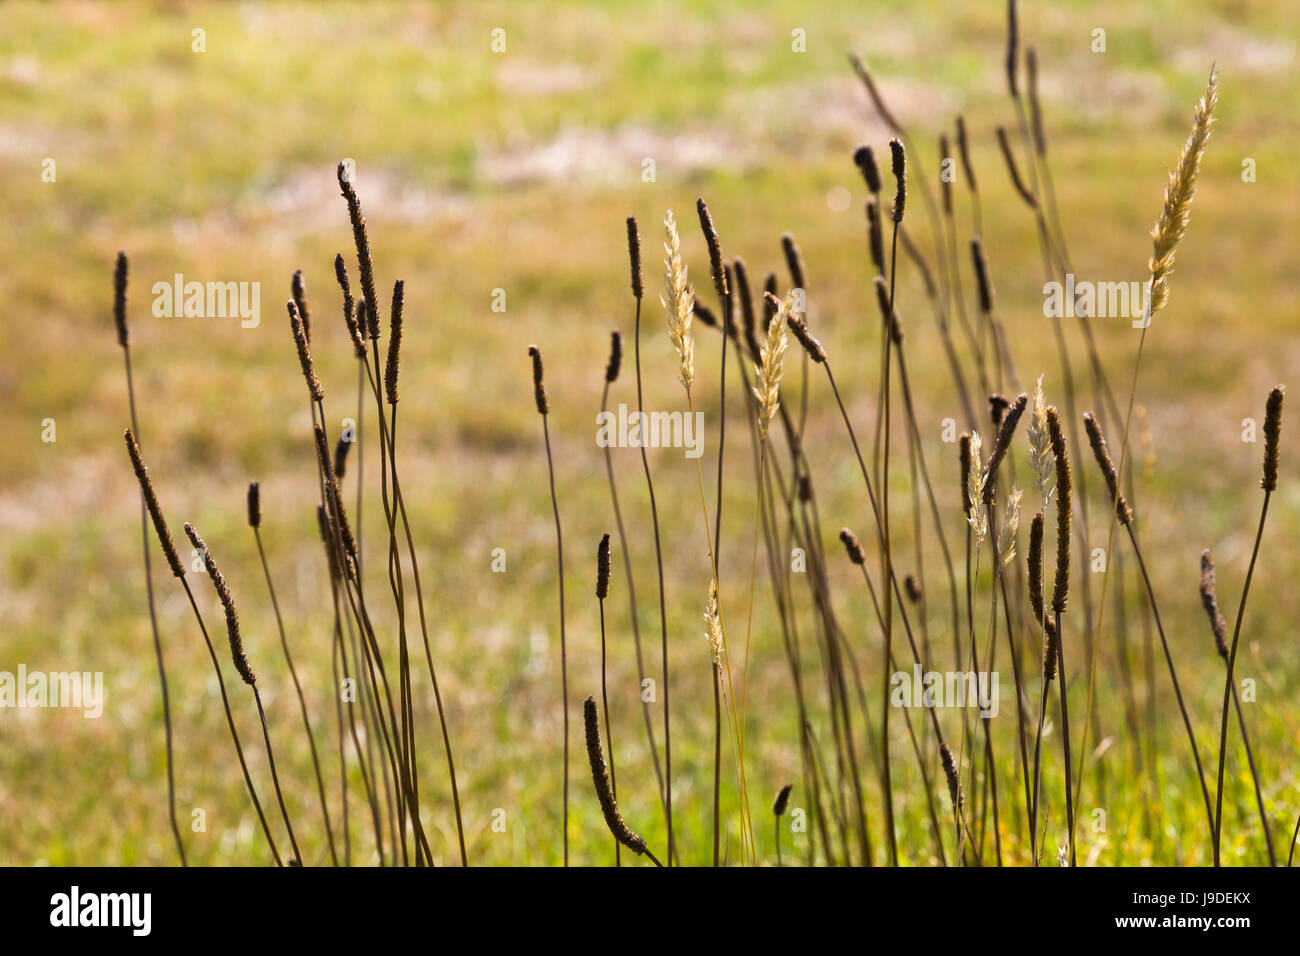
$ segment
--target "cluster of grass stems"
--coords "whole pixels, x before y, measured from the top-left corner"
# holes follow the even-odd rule
[[[929,178],[908,130],[891,110],[863,61],[850,58],[872,107],[889,131],[890,206],[876,149],[861,145],[852,157],[865,187],[868,275],[881,319],[874,423],[857,427],[835,373],[839,357],[812,334],[809,284],[800,247],[788,232],[781,241],[789,285],[769,273],[760,292],[742,258],[727,259],[706,202],[696,204],[717,305],[695,298],[672,211],[665,218],[663,306],[689,413],[697,404],[695,319],[718,335],[718,439],[713,501],[697,458],[701,524],[710,563],[708,588],[690,597],[704,607],[704,642],[670,639],[660,515],[645,442],[640,452],[655,558],[660,653],[643,644],[629,528],[642,528],[621,503],[611,449],[604,449],[615,540],[606,532],[596,548],[601,687],[582,706],[586,745],[597,803],[615,841],[609,861],[622,866],[625,850],[658,866],[730,860],[730,840],[738,839],[740,863],[782,863],[782,822],[795,792],[807,824],[805,864],[1078,864],[1077,818],[1085,778],[1104,791],[1103,766],[1086,747],[1104,734],[1094,692],[1103,641],[1114,639],[1130,764],[1143,780],[1146,827],[1157,850],[1165,849],[1156,758],[1155,641],[1159,642],[1204,806],[1206,856],[1220,864],[1231,712],[1235,712],[1268,862],[1277,864],[1268,807],[1234,679],[1247,599],[1278,474],[1282,387],[1267,397],[1260,520],[1230,639],[1217,600],[1213,560],[1205,551],[1200,591],[1225,678],[1215,776],[1206,768],[1142,548],[1128,449],[1142,355],[1151,320],[1167,303],[1174,254],[1184,234],[1218,94],[1213,69],[1152,233],[1151,281],[1125,407],[1118,401],[1082,308],[1073,353],[1059,317],[1050,320],[1062,394],[1060,410],[1019,375],[997,307],[980,196],[965,119],[939,138],[940,160],[959,161],[971,232],[962,239],[954,176]],[[358,676],[356,700],[335,701],[340,821],[332,821],[326,773],[261,540],[260,485],[249,486],[248,513],[311,758],[328,863],[344,866],[363,859],[353,844],[353,815],[371,832],[375,863],[433,865],[421,800],[416,695],[433,694],[451,805],[460,863],[469,864],[448,721],[435,667],[413,534],[403,498],[396,451],[404,284],[393,283],[386,364],[380,364],[380,306],[361,205],[342,163],[337,173],[354,234],[361,297],[355,299],[342,254],[335,261],[344,322],[357,363],[356,429],[331,451],[322,388],[312,358],[313,314],[297,272],[286,307],[313,423],[322,557],[329,569],[334,677]],[[273,827],[249,769],[220,662],[173,542],[141,451],[126,313],[127,262],[118,255],[113,306],[131,399],[127,446],[140,485],[146,591],[163,703],[170,821],[182,865],[188,859],[176,818],[170,706],[148,541],[151,522],[171,572],[188,598],[217,676],[232,743],[264,837],[277,864],[304,863],[281,789],[259,685],[244,651],[235,602],[213,555],[191,524],[184,526],[224,609],[233,667],[254,696],[280,819]],[[773,853],[760,845],[751,806],[747,751],[750,657],[760,553],[768,577],[797,719],[798,780],[780,786],[773,804]],[[658,856],[620,814],[608,666],[607,613],[614,551],[619,553],[638,678],[655,678],[658,699],[641,699],[642,720],[667,842]],[[1006,78],[1014,125],[995,129],[1009,183],[1034,220],[1045,281],[1073,271],[1054,196],[1033,48],[1021,55],[1015,1],[1009,4]],[[809,406],[820,393],[834,403],[862,482],[866,544],[847,526],[837,536],[858,570],[873,614],[866,622],[837,617],[815,477],[804,448]],[[937,489],[925,454],[905,357],[905,309],[896,300],[899,272],[911,269],[921,278],[966,423],[958,445],[959,487]],[[680,666],[711,668],[714,716],[711,853],[694,855],[675,839],[670,673]],[[920,721],[891,703],[891,676],[902,668],[995,671],[1002,645],[1011,662],[1017,777],[1000,781],[989,720],[960,709],[947,727],[933,706]],[[719,562],[728,417],[738,413],[749,440],[755,502],[749,580],[722,576]],[[396,619],[395,634],[376,628],[362,573],[362,423],[367,399],[374,405],[389,588]],[[561,858],[569,864],[569,680],[562,524],[541,348],[528,346],[555,529],[563,748]],[[895,801],[898,717],[922,784],[930,847],[900,845]],[[1134,689],[1125,598],[1133,570],[1113,540],[1121,527],[1136,565],[1149,704],[1143,716]],[[640,227],[627,218],[637,411],[644,412],[642,353],[644,289]],[[1108,525],[1105,572],[1092,584],[1086,447],[1101,479]],[[744,641],[730,643],[721,597],[748,591]],[[601,399],[604,412],[623,366],[623,337],[614,329]],[[880,634],[878,718],[874,719],[865,649],[874,631]],[[904,453],[912,497],[905,508],[889,496],[899,453]],[[797,402],[781,387],[791,337],[800,363]],[[355,462],[357,491],[351,522],[341,492],[348,461]],[[1044,771],[1060,773],[1063,811],[1045,800]],[[1019,548],[1023,481],[1030,482],[1028,548]],[[928,523],[943,566],[926,568],[922,546]],[[1084,710],[1070,717],[1069,690],[1087,674]],[[351,810],[348,762],[356,764],[364,800]],[[1059,764],[1043,748],[1050,715],[1061,747]],[[740,402],[726,402],[729,354],[739,381]],[[429,684],[410,658],[417,627]],[[1045,549],[1049,530],[1057,543],[1049,593]],[[723,775],[736,794],[734,813],[723,814]],[[910,522],[911,554],[900,549],[899,528]],[[1105,432],[1120,436],[1117,464],[1107,446]],[[1106,628],[1107,596],[1113,589],[1116,621]],[[788,557],[798,549],[807,565],[797,573]],[[815,628],[800,630],[804,600]],[[987,580],[987,615],[976,607]]]

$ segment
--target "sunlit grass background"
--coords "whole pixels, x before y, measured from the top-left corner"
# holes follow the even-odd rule
[[[743,13],[735,4],[4,5],[0,10],[0,303],[0,415],[9,436],[0,455],[0,669],[104,671],[109,698],[99,721],[68,711],[0,711],[0,864],[162,864],[177,860],[167,824],[161,708],[143,591],[136,489],[120,440],[129,412],[110,311],[113,254],[131,255],[130,315],[142,444],[175,534],[188,519],[202,531],[231,584],[264,693],[307,863],[327,861],[309,759],[242,504],[247,481],[262,481],[266,543],[330,780],[336,778],[327,587],[315,525],[310,420],[282,305],[294,269],[305,270],[332,432],[355,410],[355,376],[331,272],[336,251],[355,262],[334,164],[353,158],[382,288],[406,278],[400,455],[457,758],[471,863],[517,865],[559,862],[561,710],[553,529],[525,346],[544,349],[565,537],[574,757],[570,838],[575,863],[609,863],[613,855],[579,746],[580,700],[600,687],[594,549],[613,521],[594,425],[611,327],[632,333],[623,217],[640,218],[649,291],[642,340],[648,408],[683,407],[658,304],[660,220],[677,209],[696,285],[707,290],[707,262],[690,207],[707,197],[726,252],[785,279],[778,238],[790,229],[806,254],[812,326],[830,349],[860,433],[874,421],[878,330],[853,146],[887,140],[844,56],[862,54],[935,175],[938,133],[964,112],[985,204],[984,241],[1024,389],[1043,371],[1050,400],[1061,402],[1059,366],[1041,310],[1041,266],[1032,221],[1010,186],[992,132],[1015,121],[1002,76],[1004,6],[1001,2],[776,4]],[[1204,756],[1214,765],[1222,671],[1196,595],[1200,549],[1214,548],[1225,615],[1234,616],[1258,510],[1260,446],[1241,442],[1243,418],[1261,419],[1266,391],[1298,370],[1296,8],[1283,2],[1034,3],[1021,12],[1023,42],[1038,47],[1053,170],[1073,260],[1081,279],[1141,280],[1152,221],[1212,60],[1222,71],[1220,110],[1167,308],[1149,334],[1138,400],[1143,410],[1138,503],[1146,549]],[[1098,679],[1101,755],[1090,759],[1080,812],[1080,859],[1103,864],[1206,862],[1208,843],[1198,789],[1162,662],[1152,688],[1141,678],[1141,609],[1134,587],[1127,613],[1139,701],[1157,694],[1161,797],[1130,762],[1111,626],[1106,627]],[[672,668],[675,798],[682,863],[710,860],[712,703],[702,621],[708,574],[694,465],[674,450],[651,452],[665,540]],[[186,602],[156,556],[155,581],[171,687],[180,815],[192,863],[269,863],[230,748],[213,676]],[[1246,707],[1276,842],[1284,856],[1300,800],[1295,642],[1298,508],[1293,421],[1237,664],[1259,693]],[[878,725],[877,632],[861,584],[831,536],[844,524],[871,538],[859,476],[822,377],[812,379],[809,439],[838,611],[870,680]],[[750,680],[748,775],[762,861],[774,861],[769,800],[784,782],[800,783],[797,723],[770,595],[761,568]],[[620,556],[608,608],[614,729],[623,812],[655,849],[665,842],[639,706]],[[947,502],[950,539],[960,533],[955,447],[940,442],[940,420],[961,415],[917,275],[901,267],[899,301],[928,463]],[[744,621],[755,499],[733,365],[722,556],[724,616]],[[263,321],[153,318],[150,287],[179,273],[192,280],[261,282]],[[630,535],[650,674],[658,677],[653,545],[637,454],[614,455]],[[416,682],[426,827],[440,862],[455,862],[455,836],[427,677]],[[902,735],[893,742],[901,854],[908,863],[934,863],[919,776]],[[1008,674],[996,722],[1004,849],[1027,860]],[[1225,811],[1227,860],[1258,863],[1264,850],[1243,760],[1234,748]],[[1138,336],[1124,321],[1098,320],[1097,340],[1116,392],[1126,393]],[[701,329],[698,396],[708,417],[706,473],[716,465],[717,335]],[[1058,733],[1045,740],[1049,857],[1064,839]],[[1065,621],[1076,747],[1087,682],[1078,609]],[[235,682],[238,717],[264,802],[272,797],[252,703]],[[740,858],[734,775],[724,786],[729,860]],[[352,790],[355,859],[372,860],[358,785]],[[368,554],[380,554],[377,481],[366,508]],[[880,786],[868,760],[869,816],[879,838]],[[193,577],[210,626],[221,629],[210,587]],[[785,834],[785,850],[805,860],[808,834]],[[906,467],[896,467],[893,500],[910,501]],[[1079,380],[1086,382],[1081,341],[1067,322]],[[933,546],[927,568],[934,594],[945,594]],[[492,548],[507,549],[507,573],[490,573]],[[1094,499],[1092,535],[1105,536],[1104,507]],[[206,833],[186,827],[193,808],[205,809]],[[950,646],[936,599],[935,646]],[[385,593],[378,561],[370,561],[372,594]],[[492,29],[506,30],[506,52],[490,51]],[[636,400],[626,373],[612,401]],[[793,29],[806,30],[807,52],[791,51]],[[57,422],[57,442],[41,442],[45,418]]]

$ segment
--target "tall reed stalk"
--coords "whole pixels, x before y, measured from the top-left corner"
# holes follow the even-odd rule
[[[1260,485],[1264,492],[1259,521],[1234,625],[1233,636],[1229,650],[1220,726],[1218,774],[1213,829],[1214,850],[1213,861],[1216,868],[1221,864],[1222,811],[1226,758],[1229,698],[1234,689],[1234,676],[1236,656],[1246,604],[1260,547],[1270,500],[1278,485],[1280,428],[1285,387],[1279,385],[1272,389],[1267,399],[1264,429],[1265,447]]]
[[[178,555],[156,496],[149,472],[142,459],[140,451],[132,430],[126,429],[124,436],[126,445],[137,480],[140,485],[160,545],[173,576],[177,578],[186,594],[206,645],[217,679],[227,723],[250,797],[277,866],[283,864],[249,773],[243,750],[233,718],[220,665]]]
[[[152,579],[151,557],[148,542],[148,519],[146,497],[142,488],[140,504],[141,542],[144,565],[147,605],[161,692],[165,737],[169,821],[182,866],[188,866],[186,852],[177,821],[174,775],[173,738],[168,683],[157,619],[156,605]],[[123,353],[132,434],[138,436],[139,432],[131,358],[129,325],[127,319],[127,290],[129,267],[126,252],[118,251],[114,273],[114,295],[113,310],[118,343]]]
[[[247,496],[248,522],[253,533],[277,624],[282,650],[295,690],[305,734],[308,741],[331,859],[334,866],[339,866],[333,830],[325,796],[325,788],[315,741],[300,680],[290,651],[278,601],[260,534],[261,515],[260,484],[252,481],[249,486]]]
[[[564,573],[562,531],[555,485],[553,460],[549,431],[549,401],[543,378],[543,367],[540,349],[535,345],[530,345],[528,350],[531,360],[536,407],[542,419],[548,468],[548,476],[556,533],[561,653],[562,705],[564,742],[563,747],[563,851],[564,867],[569,865],[568,818],[569,814],[569,722],[567,687],[567,643],[565,626]]]

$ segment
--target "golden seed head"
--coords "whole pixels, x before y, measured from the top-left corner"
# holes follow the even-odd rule
[[[759,425],[760,442],[766,439],[770,423],[777,413],[780,400],[780,387],[783,371],[783,360],[788,344],[788,329],[785,318],[792,313],[795,299],[793,291],[777,304],[777,312],[768,326],[766,338],[760,349],[760,362],[755,366],[756,384],[751,388],[759,404]]]
[[[1151,275],[1146,316],[1148,320],[1167,303],[1169,292],[1169,278],[1172,273],[1178,244],[1185,234],[1190,217],[1190,206],[1196,190],[1200,165],[1210,136],[1213,114],[1217,101],[1218,79],[1216,71],[1212,66],[1206,91],[1194,108],[1192,129],[1181,151],[1177,165],[1169,174],[1161,211],[1151,234],[1153,241],[1153,253],[1148,266]]]
[[[720,621],[716,580],[711,580],[709,594],[704,615],[704,619],[706,623],[706,638],[712,661],[715,666],[721,666],[723,653],[725,648],[722,629]]]
[[[694,378],[694,345],[691,327],[694,310],[694,292],[689,283],[687,268],[682,258],[678,230],[672,211],[668,210],[664,223],[666,236],[665,249],[665,279],[666,295],[661,297],[661,303],[666,311],[669,334],[680,360],[680,381],[687,390],[691,388]]]
[[[974,534],[977,547],[981,545],[988,531],[988,516],[981,490],[983,482],[982,441],[978,431],[973,431],[969,436],[967,447],[969,451],[969,466],[966,471],[966,489],[964,497],[967,520]]]
[[[1022,493],[1019,489],[1013,487],[1008,495],[1006,518],[999,530],[998,539],[998,551],[1001,562],[1004,566],[1010,563],[1015,557],[1020,513],[1020,505]]]
[[[1035,487],[1040,495],[1044,506],[1050,503],[1053,497],[1055,479],[1054,464],[1047,427],[1046,406],[1043,390],[1043,376],[1039,375],[1033,400],[1033,407],[1027,430],[1030,448],[1028,462],[1034,474]]]

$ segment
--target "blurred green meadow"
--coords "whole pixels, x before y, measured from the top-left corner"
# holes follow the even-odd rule
[[[564,543],[572,738],[571,861],[609,865],[613,855],[581,747],[581,699],[600,690],[595,545],[614,526],[601,450],[593,440],[611,328],[633,333],[623,218],[639,218],[647,289],[641,340],[647,409],[685,407],[658,297],[663,213],[675,209],[700,299],[716,308],[692,204],[706,197],[728,256],[743,255],[756,282],[772,269],[786,288],[780,234],[795,234],[807,261],[810,328],[826,344],[859,435],[871,434],[879,379],[878,323],[853,146],[889,140],[845,56],[860,53],[935,180],[939,134],[964,114],[983,200],[985,245],[1023,391],[1042,373],[1049,400],[1061,404],[1061,371],[1042,306],[1042,269],[1033,220],[1012,189],[993,132],[1016,122],[1003,79],[1005,4],[995,1],[692,3],[0,4],[0,280],[0,415],[10,434],[0,453],[0,669],[103,671],[108,697],[99,720],[68,710],[0,710],[0,864],[172,864],[160,700],[142,579],[137,488],[122,446],[128,396],[110,311],[114,254],[130,255],[129,317],[142,449],[175,536],[192,520],[233,588],[306,863],[328,863],[311,765],[243,502],[248,481],[262,482],[264,539],[339,820],[328,582],[316,528],[311,419],[283,307],[293,270],[303,269],[314,317],[313,348],[332,436],[356,413],[356,376],[331,265],[342,251],[358,289],[351,234],[334,167],[353,159],[381,291],[407,280],[398,450],[457,766],[471,864],[550,865],[561,861],[561,701],[554,531],[526,347],[537,342],[545,356]],[[1204,760],[1215,767],[1223,670],[1196,593],[1201,549],[1214,549],[1223,613],[1233,621],[1258,513],[1261,445],[1242,442],[1243,418],[1261,420],[1268,388],[1296,380],[1300,357],[1297,7],[1286,2],[1025,3],[1021,44],[1037,47],[1053,177],[1072,258],[1080,279],[1144,279],[1151,227],[1212,61],[1222,73],[1218,116],[1166,308],[1148,334],[1132,437],[1141,536]],[[1125,725],[1113,605],[1106,612],[1080,814],[1079,862],[1136,865],[1209,861],[1199,790],[1158,646],[1152,686],[1139,656],[1149,625],[1125,541],[1126,631],[1138,702],[1158,712],[1158,773],[1136,771]],[[1236,666],[1258,697],[1245,706],[1275,843],[1284,857],[1300,802],[1300,661],[1296,649],[1300,439],[1292,412]],[[711,861],[713,714],[702,617],[709,576],[695,465],[672,448],[650,451],[664,539],[672,688],[674,805],[681,863]],[[234,760],[211,667],[183,595],[149,536],[171,694],[178,812],[192,864],[270,863]],[[880,637],[861,581],[834,538],[842,525],[873,541],[859,473],[823,375],[810,377],[807,447],[816,483],[836,613],[863,667],[878,727]],[[746,768],[761,863],[775,862],[769,802],[787,781],[804,808],[797,722],[770,587],[760,559],[749,676]],[[963,418],[919,277],[902,259],[897,293],[923,447],[952,541],[962,532],[955,447],[940,440],[944,418]],[[620,807],[660,854],[666,840],[641,714],[618,535],[607,618]],[[746,613],[755,503],[751,453],[731,364],[720,588],[733,640]],[[638,453],[614,449],[650,676],[659,678],[654,550]],[[428,673],[414,674],[425,824],[438,863],[459,861]],[[154,317],[151,287],[174,278],[261,283],[260,320]],[[1011,680],[1004,672],[1001,718],[993,721],[1005,853],[1027,861]],[[907,864],[936,863],[917,766],[901,731],[893,742],[900,855]],[[1223,844],[1230,864],[1265,860],[1251,786],[1234,726]],[[699,327],[696,403],[706,416],[705,478],[713,505],[719,336]],[[385,595],[374,418],[367,417],[365,541],[369,593]],[[1117,396],[1126,398],[1139,334],[1124,320],[1096,319],[1097,345]],[[274,801],[252,701],[222,657],[253,774],[268,811]],[[1065,839],[1058,728],[1043,740],[1048,861]],[[1064,620],[1074,745],[1079,746],[1088,670],[1079,610]],[[910,479],[900,438],[891,477],[902,551],[910,559]],[[735,775],[723,764],[727,860],[741,859]],[[374,861],[356,778],[350,793],[354,862]],[[862,738],[869,817],[882,863],[880,784]],[[189,575],[220,651],[221,612],[203,574]],[[1092,407],[1081,337],[1067,322],[1082,410]],[[1089,460],[1092,539],[1105,538],[1107,510]],[[811,833],[784,833],[786,858],[806,862]],[[934,644],[947,648],[943,599],[932,601]],[[932,594],[946,594],[932,543],[926,557]],[[636,402],[627,364],[610,401]],[[968,239],[971,208],[958,184],[958,229]],[[936,759],[930,767],[942,815],[949,806]],[[804,631],[814,626],[806,588],[797,601]],[[792,347],[786,394],[802,382]],[[1025,442],[1017,435],[1016,464],[1026,485]]]

